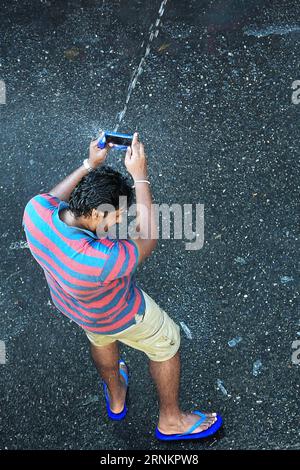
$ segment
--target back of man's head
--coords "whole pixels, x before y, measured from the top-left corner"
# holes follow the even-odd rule
[[[122,196],[127,198],[127,208],[131,205],[133,197],[133,192],[128,180],[128,179],[112,168],[103,166],[92,171],[82,179],[74,189],[71,194],[69,202],[69,207],[75,217],[83,216],[87,217],[91,215],[93,209],[97,209],[101,205],[112,205],[116,211],[119,207],[119,198]]]

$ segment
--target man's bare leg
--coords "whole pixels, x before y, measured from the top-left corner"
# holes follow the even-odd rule
[[[199,420],[199,416],[191,413],[185,413],[180,410],[179,403],[180,368],[180,357],[178,351],[175,356],[166,361],[160,362],[150,360],[149,366],[151,375],[156,385],[158,393],[160,409],[158,427],[161,432],[165,434],[174,434],[186,432],[191,426]],[[207,415],[207,419],[197,428],[192,432],[200,432],[210,427],[216,420],[216,416],[213,412]]]
[[[91,344],[91,354],[99,374],[106,384],[107,385],[110,399],[110,408],[114,413],[118,413],[123,410],[124,406],[127,388],[123,376],[120,375],[119,368],[122,367],[126,372],[126,366],[121,365],[119,367],[119,349],[117,341],[116,341],[106,346],[97,347]]]

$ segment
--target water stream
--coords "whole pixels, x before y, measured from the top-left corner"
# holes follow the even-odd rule
[[[126,113],[131,96],[136,86],[138,79],[142,72],[145,61],[150,52],[152,40],[157,37],[159,33],[159,26],[168,0],[163,0],[160,6],[157,19],[152,23],[149,29],[149,36],[148,41],[146,45],[144,54],[136,68],[133,73],[129,84],[126,98],[124,106],[121,112],[117,113],[117,123],[114,131],[117,132],[119,127],[123,120]],[[144,40],[140,47],[143,48],[145,42]]]

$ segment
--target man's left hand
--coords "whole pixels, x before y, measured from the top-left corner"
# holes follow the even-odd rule
[[[111,147],[113,147],[113,144],[106,144],[106,146],[102,149],[101,150],[98,146],[98,142],[102,137],[104,133],[102,133],[99,138],[98,138],[90,143],[89,152],[89,156],[88,161],[90,165],[92,168],[96,168],[104,163],[106,159],[108,153]]]

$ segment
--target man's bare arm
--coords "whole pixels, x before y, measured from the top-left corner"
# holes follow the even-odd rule
[[[50,194],[64,201],[68,201],[73,190],[76,186],[81,180],[88,172],[88,171],[83,165],[77,169],[69,175],[62,181],[56,185],[53,189],[50,190]]]
[[[81,180],[88,172],[84,165],[82,165],[69,175],[62,181],[50,190],[50,194],[64,201],[68,201],[73,190],[76,186]],[[88,163],[91,168],[96,168],[104,163],[106,157],[109,150],[112,145],[107,146],[103,149],[98,149],[98,139],[91,142],[89,150],[89,154]]]
[[[128,171],[134,179],[135,185],[138,218],[139,236],[133,239],[139,250],[139,263],[149,256],[154,249],[157,243],[157,231],[154,208],[152,202],[152,196],[150,186],[147,182],[137,182],[143,180],[147,180],[147,162],[143,144],[138,141],[138,134],[135,132],[133,139],[132,146],[127,149],[125,160],[125,164]]]

